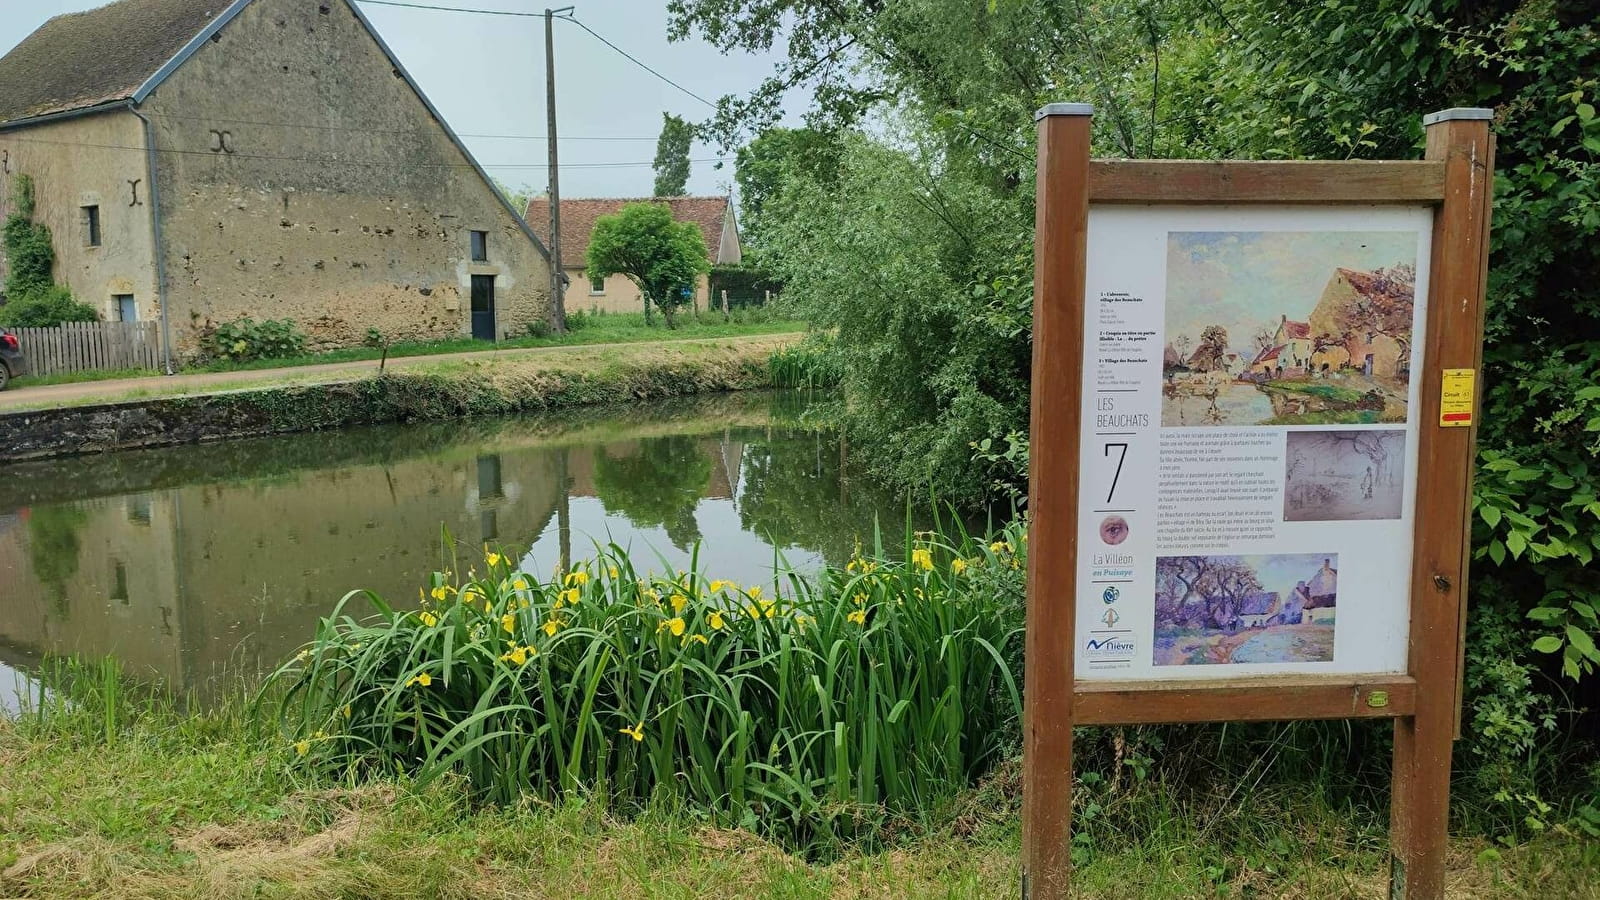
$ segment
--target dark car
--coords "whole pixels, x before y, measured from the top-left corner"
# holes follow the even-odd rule
[[[16,335],[10,331],[0,330],[0,390],[5,389],[11,378],[22,376],[27,372],[26,360]]]

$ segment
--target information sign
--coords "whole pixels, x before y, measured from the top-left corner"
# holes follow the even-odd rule
[[[1033,899],[1070,897],[1073,727],[1080,725],[1379,717],[1394,721],[1391,896],[1412,900],[1442,898],[1452,742],[1458,726],[1476,395],[1481,356],[1493,157],[1489,109],[1454,109],[1425,116],[1427,146],[1424,160],[1317,162],[1091,160],[1088,104],[1052,104],[1039,114],[1024,721],[1023,894]]]

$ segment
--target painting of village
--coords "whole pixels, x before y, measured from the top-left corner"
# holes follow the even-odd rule
[[[1162,425],[1167,426],[1227,426],[1287,424],[1363,424],[1406,421],[1407,415],[1418,236],[1415,232],[1169,232]]]
[[[1397,519],[1402,515],[1405,435],[1404,429],[1370,429],[1345,431],[1293,431],[1286,435],[1284,521],[1331,521]]]
[[[1333,661],[1338,559],[1336,554],[1276,554],[1260,555],[1176,556],[1157,558],[1153,662],[1156,666],[1263,663],[1270,664]]]

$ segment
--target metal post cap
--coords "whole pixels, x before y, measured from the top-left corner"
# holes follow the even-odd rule
[[[1066,102],[1048,104],[1038,110],[1035,115],[1035,123],[1050,116],[1093,116],[1093,105],[1089,103]]]
[[[1456,107],[1424,115],[1423,122],[1424,126],[1432,125],[1440,122],[1462,120],[1493,120],[1493,109],[1484,108]]]

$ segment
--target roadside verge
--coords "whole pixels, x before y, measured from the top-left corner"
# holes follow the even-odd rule
[[[771,381],[768,361],[772,352],[801,338],[797,335],[564,348],[562,352],[447,361],[366,377],[217,390],[208,393],[138,398],[0,413],[0,463],[27,459],[220,440],[239,437],[393,422],[436,420],[495,415],[599,403],[633,402],[693,394],[767,387]]]

